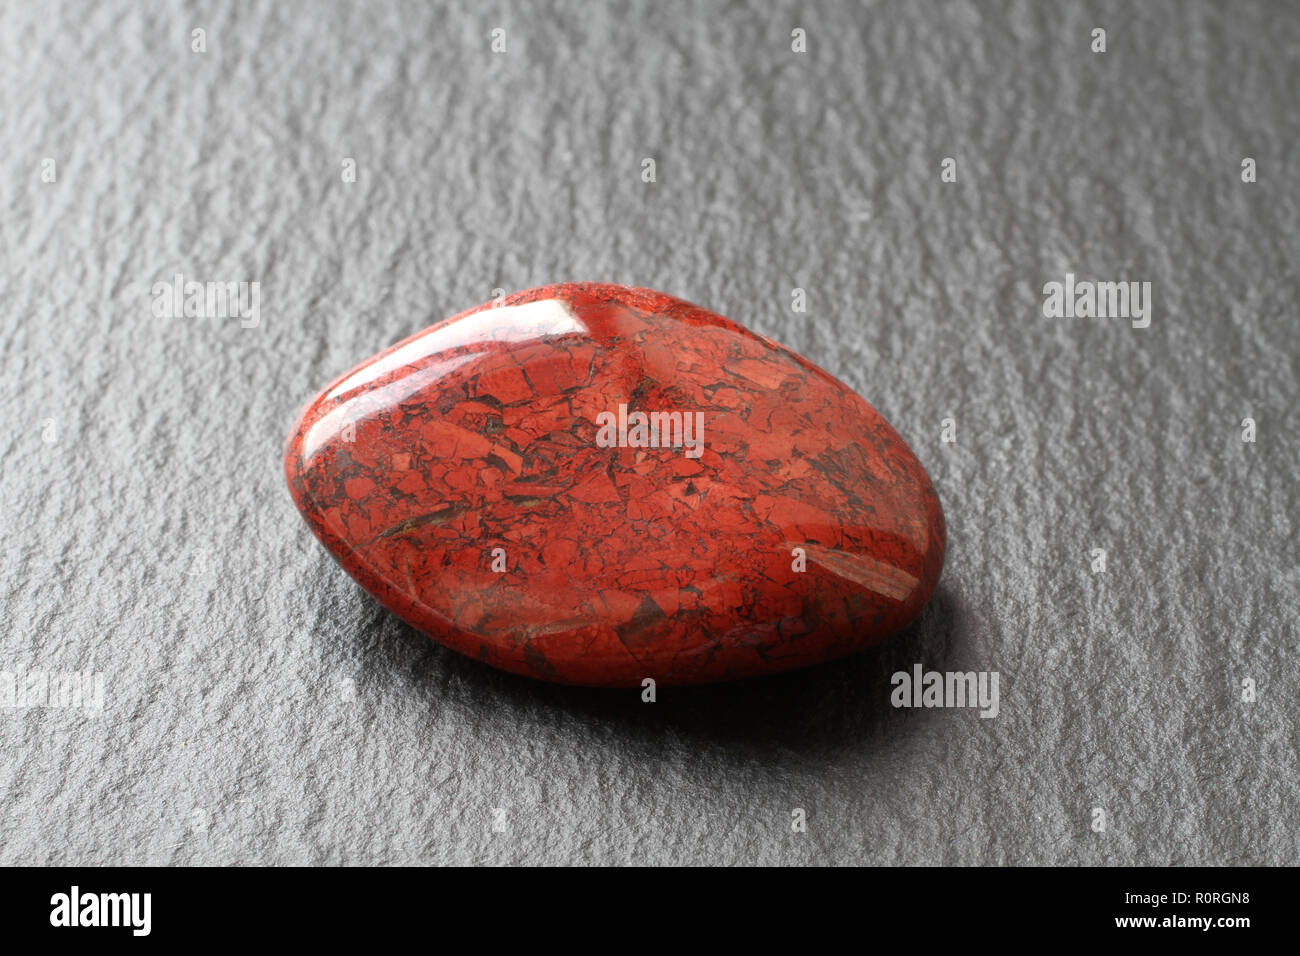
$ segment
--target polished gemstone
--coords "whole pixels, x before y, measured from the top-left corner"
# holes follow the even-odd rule
[[[495,667],[550,681],[605,686],[700,683],[766,674],[837,658],[877,643],[912,620],[929,598],[940,574],[945,546],[945,521],[931,481],[905,442],[880,414],[846,386],[799,355],[710,311],[651,290],[599,284],[563,284],[529,290],[451,317],[367,360],[326,388],[305,410],[288,443],[284,468],[295,502],[313,531],[346,570],[392,612],[437,641]]]

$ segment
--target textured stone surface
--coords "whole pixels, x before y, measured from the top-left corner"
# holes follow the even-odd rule
[[[462,861],[1295,862],[1298,791],[1298,339],[1300,14],[1288,3],[629,4],[616,13],[585,6],[266,3],[197,5],[10,4],[0,34],[0,247],[3,562],[0,667],[102,672],[105,713],[0,712],[0,862]],[[948,515],[949,547],[940,589],[909,633],[845,662],[758,682],[662,694],[657,704],[499,675],[438,647],[379,608],[301,528],[278,462],[286,430],[307,395],[357,358],[502,289],[594,275],[699,301],[793,347],[870,399],[925,461]],[[1153,280],[1158,311],[1149,330],[1042,318],[1041,286],[1066,274]],[[1003,676],[1000,717],[889,707],[889,674],[919,661],[940,669],[997,669]],[[152,318],[149,287],[179,271],[201,278],[262,281],[262,324]],[[1245,187],[1237,172],[1243,155],[1258,159],[1261,182]],[[1086,50],[1098,22],[1111,28],[1104,58]],[[507,27],[510,53],[492,56],[488,31]],[[789,53],[792,25],[808,29],[809,54]],[[194,27],[210,31],[206,59],[188,52]],[[808,290],[809,313],[791,314],[791,287]],[[938,181],[943,156],[958,159],[959,182]],[[1108,573],[1089,573],[1093,547],[1108,548]],[[59,158],[57,184],[39,181],[44,156]],[[791,807],[808,810],[808,833],[790,833]],[[1259,420],[1258,444],[1239,441],[1244,416]],[[1240,680],[1260,682],[1256,704],[1240,703]],[[1108,809],[1107,833],[1090,831],[1092,807]],[[657,183],[641,183],[643,157],[657,156]],[[956,445],[939,443],[941,420],[957,422]],[[339,177],[346,156],[358,159],[357,183]]]
[[[568,283],[529,290],[466,310],[367,359],[323,389],[298,422],[287,444],[284,472],[295,501],[314,533],[353,577],[403,620],[455,650],[503,670],[560,683],[610,687],[693,684],[757,676],[833,660],[877,643],[912,621],[934,591],[944,556],[944,520],[933,486],[911,450],[879,413],[840,382],[794,353],[706,309],[654,291],[595,283]]]

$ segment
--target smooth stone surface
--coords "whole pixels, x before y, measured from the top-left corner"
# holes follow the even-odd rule
[[[929,477],[901,437],[863,398],[801,356],[714,313],[661,293],[612,285],[564,284],[529,290],[451,317],[368,360],[330,385],[306,408],[288,443],[284,466],[293,497],[314,532],[350,574],[395,614],[440,642],[495,667],[546,680],[600,686],[698,683],[771,673],[840,657],[876,643],[912,620],[932,593],[943,565],[944,517]],[[679,413],[703,426],[674,447],[606,447],[623,404],[631,443],[645,439],[632,412]]]

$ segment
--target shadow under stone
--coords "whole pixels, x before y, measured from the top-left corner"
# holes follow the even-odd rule
[[[641,688],[601,689],[551,684],[499,671],[440,646],[374,604],[376,631],[397,641],[394,649],[388,640],[374,640],[363,656],[363,670],[374,681],[409,681],[410,692],[432,703],[441,696],[459,705],[483,710],[482,719],[491,719],[493,711],[545,721],[547,712],[557,712],[621,732],[645,744],[665,735],[751,749],[811,752],[850,747],[875,736],[892,722],[904,727],[906,717],[890,705],[892,675],[920,664],[927,670],[945,670],[963,638],[960,609],[953,594],[941,584],[916,621],[881,644],[840,660],[766,677],[690,687],[659,686],[655,703],[643,702]]]

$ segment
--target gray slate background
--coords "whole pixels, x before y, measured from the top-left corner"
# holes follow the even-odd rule
[[[114,3],[6,3],[0,13],[0,312],[4,543],[0,670],[101,673],[103,713],[26,706],[0,709],[0,863],[1294,863],[1298,860],[1297,515],[1300,10],[1295,4],[789,3],[482,4]],[[280,449],[298,408],[330,378],[393,341],[494,294],[569,278],[648,285],[713,308],[799,350],[858,390],[897,426],[933,475],[949,519],[950,551],[939,592],[918,623],[890,644],[843,663],[755,683],[663,693],[652,707],[633,694],[560,689],[492,672],[432,644],[380,609],[326,557],[294,510],[281,478]],[[1153,325],[1043,318],[1041,286],[1070,272],[1094,279],[1153,282]],[[1001,715],[889,707],[889,674],[912,665],[1001,673]],[[153,318],[150,288],[179,272],[200,281],[259,280],[262,322]],[[1108,29],[1108,53],[1089,52],[1092,27]],[[793,286],[808,290],[809,313],[791,314]],[[955,157],[960,181],[940,183],[939,163]],[[1240,182],[1244,156],[1258,160],[1259,183]],[[792,28],[808,30],[808,53],[790,52]],[[944,417],[957,420],[956,446],[938,440]],[[359,182],[341,182],[342,158],[357,159]],[[808,833],[790,832],[794,807],[807,809]],[[1244,417],[1258,420],[1258,443],[1240,441]],[[658,183],[640,182],[645,156],[657,159]],[[1095,547],[1108,549],[1107,573],[1089,571]],[[194,27],[207,29],[208,52],[190,52]],[[506,28],[507,53],[488,49],[495,26]],[[57,160],[57,182],[41,182],[43,158]],[[1092,807],[1106,810],[1106,833],[1090,829]],[[1254,704],[1241,702],[1242,679],[1258,682]]]

